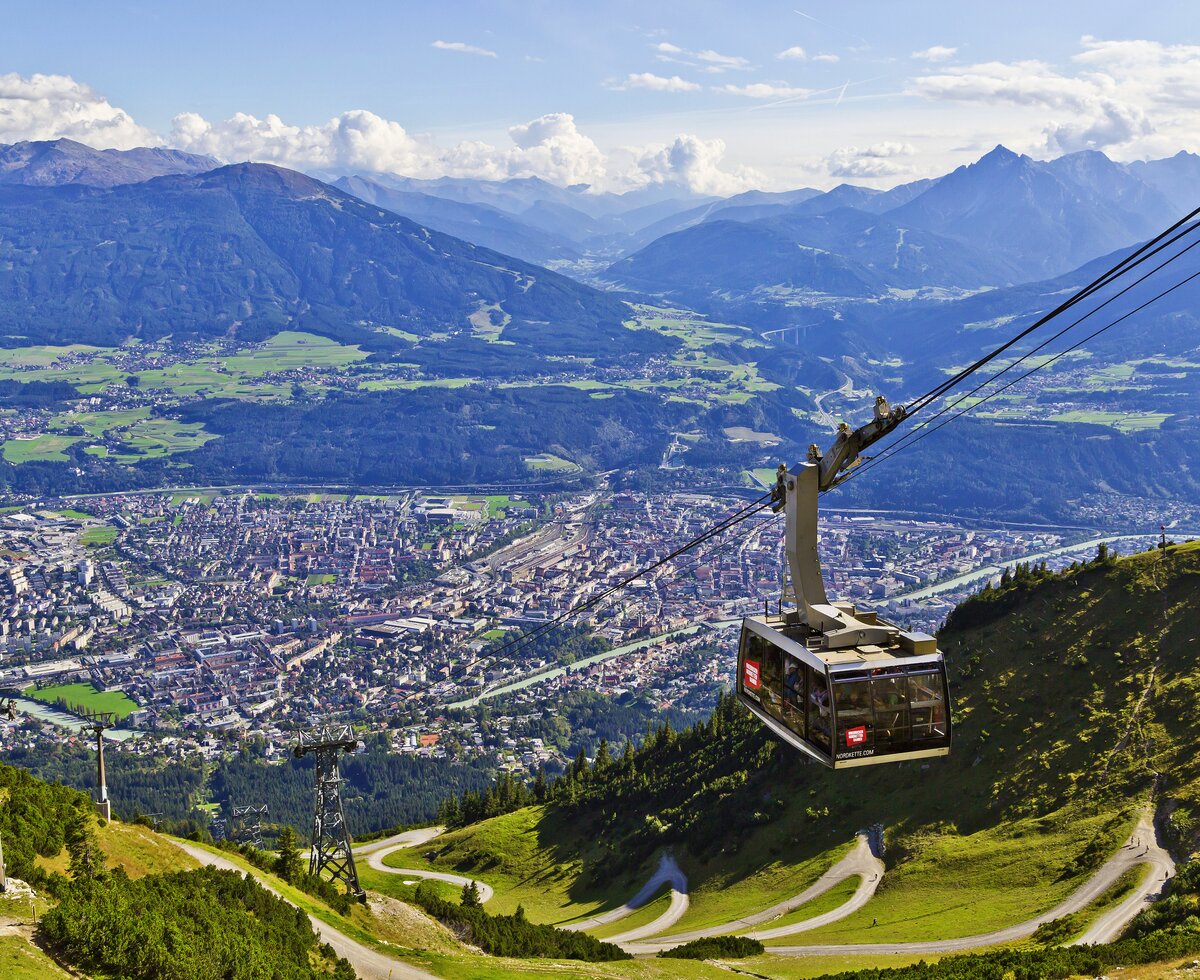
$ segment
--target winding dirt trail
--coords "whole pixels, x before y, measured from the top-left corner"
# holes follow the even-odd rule
[[[322,941],[330,944],[339,955],[349,961],[362,980],[436,980],[433,975],[363,944],[312,915],[308,914],[309,920]],[[247,873],[244,869],[227,859],[184,841],[170,839],[172,843],[193,857],[202,864],[239,873]],[[251,875],[266,889],[278,897],[283,898],[274,888],[262,881],[251,871]]]
[[[1166,851],[1159,845],[1151,817],[1146,815],[1124,845],[1084,884],[1052,909],[1022,923],[989,933],[951,939],[903,943],[773,946],[768,949],[771,953],[796,956],[952,953],[1017,941],[1028,937],[1042,924],[1082,910],[1098,898],[1128,869],[1141,864],[1150,864],[1154,870],[1121,905],[1100,917],[1079,941],[1110,942],[1143,906],[1151,893],[1160,894],[1165,880],[1174,874],[1174,865]]]
[[[847,879],[859,876],[860,884],[854,895],[839,907],[819,916],[790,925],[744,934],[760,940],[790,935],[815,928],[844,918],[863,906],[874,895],[884,872],[883,862],[874,854],[868,833],[859,832],[855,847],[808,888],[798,894],[759,912],[719,925],[663,937],[647,942],[634,941],[660,933],[641,930],[638,934],[614,937],[611,941],[617,942],[628,952],[635,954],[649,954],[672,948],[693,940],[737,932],[741,933],[749,927],[766,923],[786,915],[823,894]]]

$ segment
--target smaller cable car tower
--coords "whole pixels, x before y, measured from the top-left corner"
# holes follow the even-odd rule
[[[825,766],[836,769],[948,755],[951,747],[950,709],[943,656],[933,637],[904,630],[848,603],[831,603],[826,596],[817,550],[818,495],[846,478],[865,448],[894,430],[909,414],[903,406],[891,409],[885,398],[878,397],[872,421],[854,431],[843,422],[834,445],[823,456],[816,445],[809,447],[808,460],[792,473],[781,464],[772,496],[772,509],[786,513],[786,558],[783,594],[775,615],[750,616],[743,619],[738,658],[737,693],[740,701],[778,737]]]

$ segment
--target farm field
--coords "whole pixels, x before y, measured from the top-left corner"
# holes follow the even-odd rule
[[[29,462],[68,461],[64,451],[84,437],[46,434],[29,439],[8,439],[3,444],[3,457],[7,462],[19,464]]]
[[[566,472],[575,471],[579,469],[577,464],[550,453],[543,453],[532,456],[525,457],[524,461],[530,469],[552,472]]]

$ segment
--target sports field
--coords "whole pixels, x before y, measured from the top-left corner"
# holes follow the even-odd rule
[[[24,692],[27,697],[50,704],[55,704],[61,699],[71,708],[81,708],[87,710],[101,712],[113,712],[121,721],[139,707],[122,691],[99,691],[90,683],[81,683],[50,685],[39,689],[29,689]]]

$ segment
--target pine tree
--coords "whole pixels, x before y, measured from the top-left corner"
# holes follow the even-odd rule
[[[74,879],[89,879],[101,876],[104,871],[103,856],[93,829],[88,819],[76,810],[71,810],[65,826],[65,842],[69,856],[68,872]]]
[[[601,772],[605,770],[610,766],[612,761],[608,743],[606,738],[601,738],[596,754],[594,762],[594,768],[597,772]]]
[[[472,880],[463,885],[460,901],[460,905],[467,908],[477,908],[481,907],[481,902],[479,889],[477,883]]]
[[[545,802],[547,798],[547,784],[544,767],[540,765],[534,783],[533,792],[534,800],[540,804]]]
[[[281,829],[278,839],[277,850],[278,854],[275,867],[276,873],[282,878],[289,883],[299,879],[301,871],[300,853],[295,832],[292,827],[286,825]]]

